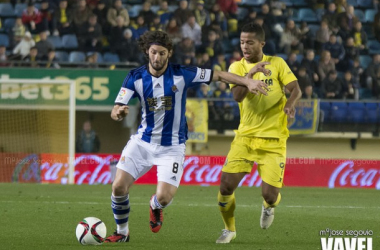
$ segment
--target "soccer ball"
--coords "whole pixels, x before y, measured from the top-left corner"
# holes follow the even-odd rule
[[[106,227],[103,221],[95,217],[86,217],[79,223],[78,224],[76,228],[76,236],[79,242],[83,245],[99,245],[103,243],[106,236]]]

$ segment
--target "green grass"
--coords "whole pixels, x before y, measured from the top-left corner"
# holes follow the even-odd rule
[[[335,230],[363,230],[368,229],[373,231],[373,249],[380,249],[380,198],[379,191],[366,189],[284,188],[282,192],[282,202],[276,210],[274,224],[267,230],[262,230],[259,225],[261,207],[260,188],[238,188],[236,195],[237,203],[236,213],[237,239],[228,245],[218,245],[214,243],[221,231],[223,225],[216,202],[218,187],[181,186],[171,206],[164,210],[164,225],[158,234],[151,233],[149,229],[149,211],[148,202],[151,195],[155,191],[155,186],[136,185],[132,188],[130,196],[131,209],[130,218],[131,243],[107,244],[99,246],[83,246],[78,243],[75,236],[75,229],[78,222],[85,217],[94,216],[104,220],[109,233],[113,233],[115,226],[110,205],[111,186],[77,186],[26,184],[2,184],[0,186],[0,249],[70,249],[146,249],[150,250],[167,249],[193,249],[197,250],[210,249],[290,249],[321,249],[319,232],[327,228]]]

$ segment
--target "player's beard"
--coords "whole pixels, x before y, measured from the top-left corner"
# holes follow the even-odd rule
[[[166,66],[168,62],[169,57],[168,56],[165,60],[161,61],[152,62],[149,58],[149,62],[152,68],[157,71],[161,71],[165,66],[166,68]]]
[[[252,63],[256,63],[261,61],[262,59],[262,52],[261,48],[259,49],[255,49],[257,48],[250,50],[249,52],[250,54],[248,58],[244,58],[248,61]]]

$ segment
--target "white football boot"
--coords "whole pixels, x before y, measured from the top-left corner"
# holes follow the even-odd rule
[[[230,241],[236,238],[236,232],[230,231],[226,229],[223,229],[222,232],[221,236],[216,240],[216,243],[230,243]]]
[[[263,204],[262,206],[262,211],[260,221],[260,225],[262,229],[266,229],[270,227],[274,219],[274,208],[271,207],[265,208]]]

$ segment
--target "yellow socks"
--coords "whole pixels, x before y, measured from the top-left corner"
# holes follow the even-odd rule
[[[280,203],[281,199],[281,194],[279,193],[277,197],[277,199],[275,203],[271,205],[269,204],[264,200],[263,202],[264,208],[273,207],[275,207]]]
[[[234,209],[235,211],[235,198],[234,193],[231,195],[227,195],[225,196],[218,192],[218,205],[225,225],[225,229],[229,230],[230,231],[236,231],[235,226]]]

